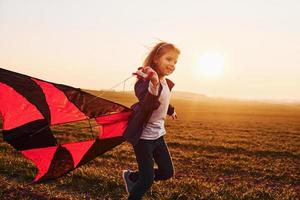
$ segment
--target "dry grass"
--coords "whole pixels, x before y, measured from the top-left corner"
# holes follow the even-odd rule
[[[300,189],[300,105],[277,105],[260,103],[238,102],[219,100],[214,100],[204,97],[184,99],[174,99],[173,102],[181,119],[176,121],[168,120],[166,124],[167,132],[166,138],[173,160],[175,168],[175,175],[171,180],[155,183],[151,192],[147,193],[146,199],[279,199],[299,199]],[[1,199],[127,199],[121,176],[121,169],[137,169],[133,150],[129,144],[124,143],[102,156],[59,179],[41,184],[27,184],[33,179],[35,172],[34,166],[6,143],[0,142],[0,193]],[[62,142],[81,140],[92,137],[84,123],[76,123],[52,128],[55,134]],[[129,106],[135,99],[131,93],[115,93],[105,92],[102,96]]]

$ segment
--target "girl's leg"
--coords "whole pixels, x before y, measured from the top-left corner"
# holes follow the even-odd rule
[[[153,156],[154,142],[150,140],[142,140],[140,139],[138,143],[134,148],[135,153],[139,171],[135,174],[138,174],[138,180],[136,181],[134,186],[131,191],[128,199],[133,200],[141,199],[143,196],[148,190],[152,185],[154,180],[154,168],[153,170],[154,165]]]
[[[154,159],[158,166],[158,169],[155,169],[155,181],[162,180],[166,180],[170,178],[174,175],[174,169],[170,154],[167,146],[165,142],[163,137],[162,137],[158,139],[158,143],[153,153]]]
[[[171,178],[174,174],[174,169],[170,154],[167,146],[165,142],[163,137],[160,138],[156,140],[155,141],[155,147],[153,151],[153,155],[154,159],[158,166],[158,169],[154,169],[154,175],[155,173],[154,179],[155,181],[164,180]],[[137,171],[132,173],[131,172],[130,177],[131,181],[135,182],[136,181],[139,179],[139,172]]]

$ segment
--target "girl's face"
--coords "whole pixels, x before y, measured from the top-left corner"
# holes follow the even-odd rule
[[[162,55],[159,59],[155,61],[156,67],[156,72],[157,72],[159,77],[163,77],[171,74],[175,69],[175,65],[176,65],[179,54],[175,51],[168,51],[168,52]]]

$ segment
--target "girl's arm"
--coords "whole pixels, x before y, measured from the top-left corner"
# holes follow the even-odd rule
[[[137,97],[139,101],[139,105],[143,107],[146,110],[154,110],[158,108],[160,104],[158,100],[162,89],[162,87],[159,81],[157,73],[150,67],[145,67],[142,69],[143,73],[144,73],[148,74],[149,78],[149,80],[141,79],[136,82],[135,87],[135,94]]]
[[[139,68],[139,70],[135,73],[133,73],[137,75],[141,78],[136,82],[135,87],[135,95],[138,97],[139,101],[142,101],[146,94],[148,89],[149,92],[154,95],[157,96],[159,92],[159,79],[157,73],[151,67],[147,66],[148,67]],[[143,75],[138,75],[141,73]]]
[[[156,91],[151,91],[151,89],[149,89],[150,81],[138,80],[135,85],[135,94],[137,97],[139,101],[139,103],[138,103],[143,109],[144,110],[154,110],[158,108],[160,104],[159,99],[158,101],[162,88],[162,87],[160,84],[158,87],[158,91],[157,95],[152,93]]]

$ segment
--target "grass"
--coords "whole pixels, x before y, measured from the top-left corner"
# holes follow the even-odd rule
[[[218,100],[214,100],[204,97],[195,100],[173,99],[173,103],[176,107],[179,117],[177,121],[167,120],[166,124],[167,134],[165,138],[168,144],[175,168],[175,175],[171,180],[155,183],[152,188],[147,194],[145,199],[242,199],[246,200],[263,199],[300,199],[300,105],[282,105],[248,102],[241,102]],[[33,179],[36,172],[35,167],[19,153],[4,142],[0,142],[0,199],[126,199],[127,197],[121,176],[122,169],[137,169],[133,151],[129,143],[124,143],[103,155],[57,180],[39,184],[29,184]],[[91,135],[85,123],[81,122],[58,126],[52,128],[53,132],[61,142],[66,142],[89,139]],[[102,96],[129,106],[136,99],[129,93],[104,92]]]

